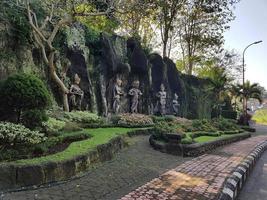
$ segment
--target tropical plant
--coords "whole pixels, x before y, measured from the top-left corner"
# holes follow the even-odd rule
[[[247,115],[247,101],[250,99],[254,99],[258,100],[261,104],[262,100],[262,91],[259,86],[259,84],[255,83],[251,84],[250,81],[247,81],[243,84],[245,85],[238,84],[237,86],[238,92],[239,90],[238,95],[241,99],[243,103],[244,115]]]

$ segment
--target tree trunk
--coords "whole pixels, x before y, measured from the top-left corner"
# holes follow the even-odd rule
[[[56,72],[54,64],[54,56],[55,52],[54,51],[49,54],[49,65],[50,73],[52,78],[58,86],[60,89],[62,93],[63,105],[63,107],[64,111],[69,112],[68,97],[67,95],[69,92],[68,88],[64,85],[63,81],[59,78]]]
[[[64,111],[69,112],[69,108],[68,95],[67,93],[63,93],[63,105]]]
[[[167,42],[165,39],[163,42],[163,58],[166,57],[167,57]]]

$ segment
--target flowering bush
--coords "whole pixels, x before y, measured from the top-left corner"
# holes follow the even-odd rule
[[[74,112],[65,112],[64,117],[68,120],[79,123],[92,124],[103,124],[103,119],[96,114],[95,113],[91,113],[84,111],[78,111]]]
[[[124,113],[126,114],[121,114],[114,117],[113,118],[113,123],[117,125],[131,127],[136,126],[134,127],[149,126],[153,125],[153,121],[151,117],[147,115],[140,114],[136,114]]]
[[[44,134],[40,133],[37,131],[32,131],[24,126],[6,122],[0,122],[0,144],[4,146],[8,146],[25,145],[31,145],[40,143],[46,140],[46,139],[44,136]]]
[[[54,118],[49,118],[47,122],[43,122],[42,124],[44,128],[47,133],[55,133],[61,130],[65,127],[66,122],[59,120],[58,120]]]

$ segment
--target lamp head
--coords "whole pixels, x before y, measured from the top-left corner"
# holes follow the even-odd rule
[[[254,44],[258,44],[264,42],[261,40],[259,41],[254,42]]]

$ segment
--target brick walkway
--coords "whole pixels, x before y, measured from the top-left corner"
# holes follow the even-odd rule
[[[267,136],[259,136],[228,145],[213,153],[207,154],[186,162],[171,170],[170,170],[142,186],[125,196],[120,199],[122,200],[150,200],[148,199],[158,200],[211,200],[216,198],[221,189],[226,178],[241,161],[259,144],[267,140]]]

